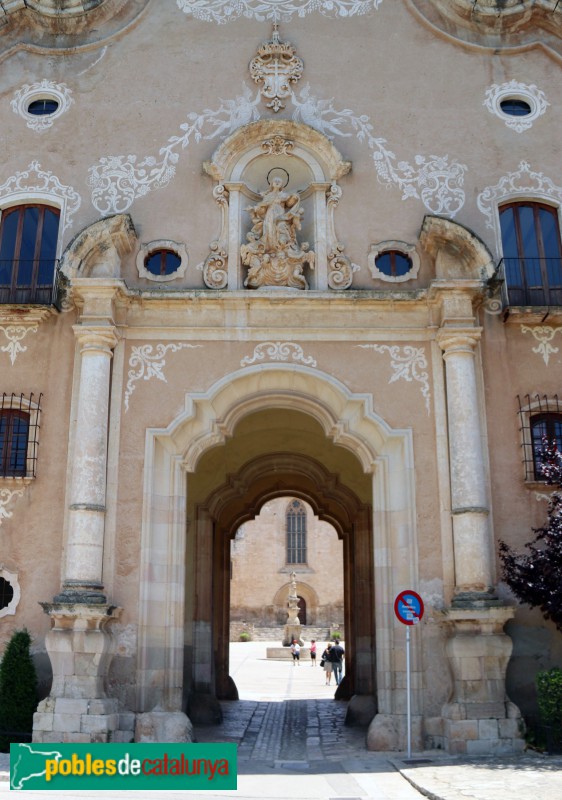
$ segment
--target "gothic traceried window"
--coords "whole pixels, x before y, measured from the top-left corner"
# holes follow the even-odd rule
[[[286,514],[286,536],[287,550],[286,559],[288,564],[306,564],[307,560],[307,536],[306,511],[302,503],[297,500],[293,500],[289,505]]]

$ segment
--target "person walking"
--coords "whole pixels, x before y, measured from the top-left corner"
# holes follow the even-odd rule
[[[343,647],[342,647],[337,640],[331,648],[330,653],[335,680],[337,685],[339,685],[342,679],[343,661],[345,654]]]
[[[330,655],[331,647],[331,643],[328,643],[322,655],[321,666],[323,666],[325,672],[326,682],[325,680],[326,685],[330,685],[331,682],[332,670],[333,665],[332,664]]]
[[[291,651],[293,658],[293,667],[297,663],[300,667],[300,646],[297,640],[295,638],[291,646]]]
[[[310,648],[310,652],[311,666],[316,666],[316,640],[311,640]]]

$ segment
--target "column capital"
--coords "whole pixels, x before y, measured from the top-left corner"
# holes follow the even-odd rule
[[[73,326],[73,330],[80,347],[81,353],[95,351],[104,353],[111,356],[114,348],[119,340],[117,329],[112,325],[98,326],[78,324]]]
[[[456,328],[443,327],[436,333],[436,342],[442,350],[445,357],[452,353],[468,353],[472,355],[481,337],[482,332],[482,328],[478,327]]]

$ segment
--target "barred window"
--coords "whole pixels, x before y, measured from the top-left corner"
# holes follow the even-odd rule
[[[286,514],[286,524],[287,564],[305,564],[307,560],[307,540],[306,511],[302,503],[297,500],[293,500],[289,505]]]
[[[32,393],[29,397],[14,394],[8,395],[4,393],[0,399],[0,477],[35,477],[35,471],[37,455],[40,403],[41,394],[38,401],[34,402]]]
[[[529,481],[544,481],[545,479],[541,472],[543,440],[546,439],[550,443],[555,442],[558,448],[562,453],[562,403],[556,394],[550,397],[538,394],[532,397],[528,395],[522,400],[519,396],[519,413],[521,421],[522,445],[524,457],[525,479]]]

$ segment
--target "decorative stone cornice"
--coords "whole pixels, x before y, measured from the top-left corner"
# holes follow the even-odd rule
[[[0,28],[2,32],[0,39],[0,59],[19,48],[44,53],[78,52],[82,49],[95,48],[137,23],[150,0],[0,0]]]
[[[61,269],[64,275],[71,280],[78,277],[83,278],[91,277],[96,278],[120,278],[121,259],[132,251],[137,242],[137,236],[130,214],[120,214],[100,220],[81,231],[70,243],[64,253],[61,263]]]
[[[440,32],[457,41],[480,48],[485,47],[497,50],[511,49],[528,45],[541,46],[557,55],[562,57],[562,7],[558,0],[407,0],[414,12],[423,18],[426,23]]]
[[[420,245],[435,262],[435,274],[438,279],[474,280],[487,281],[494,273],[495,267],[491,253],[483,242],[471,231],[460,224],[441,217],[426,215],[423,222],[419,239]]]
[[[210,162],[204,162],[204,169],[210,176],[221,183],[230,179],[230,172],[234,164],[239,160],[241,151],[249,151],[253,147],[257,147],[257,152],[264,152],[264,148],[269,147],[269,142],[283,140],[291,143],[291,153],[296,155],[299,146],[315,153],[324,162],[330,181],[336,181],[351,171],[351,162],[345,161],[337,149],[327,136],[307,125],[289,120],[275,120],[263,119],[241,127],[225,139],[215,151]]]

